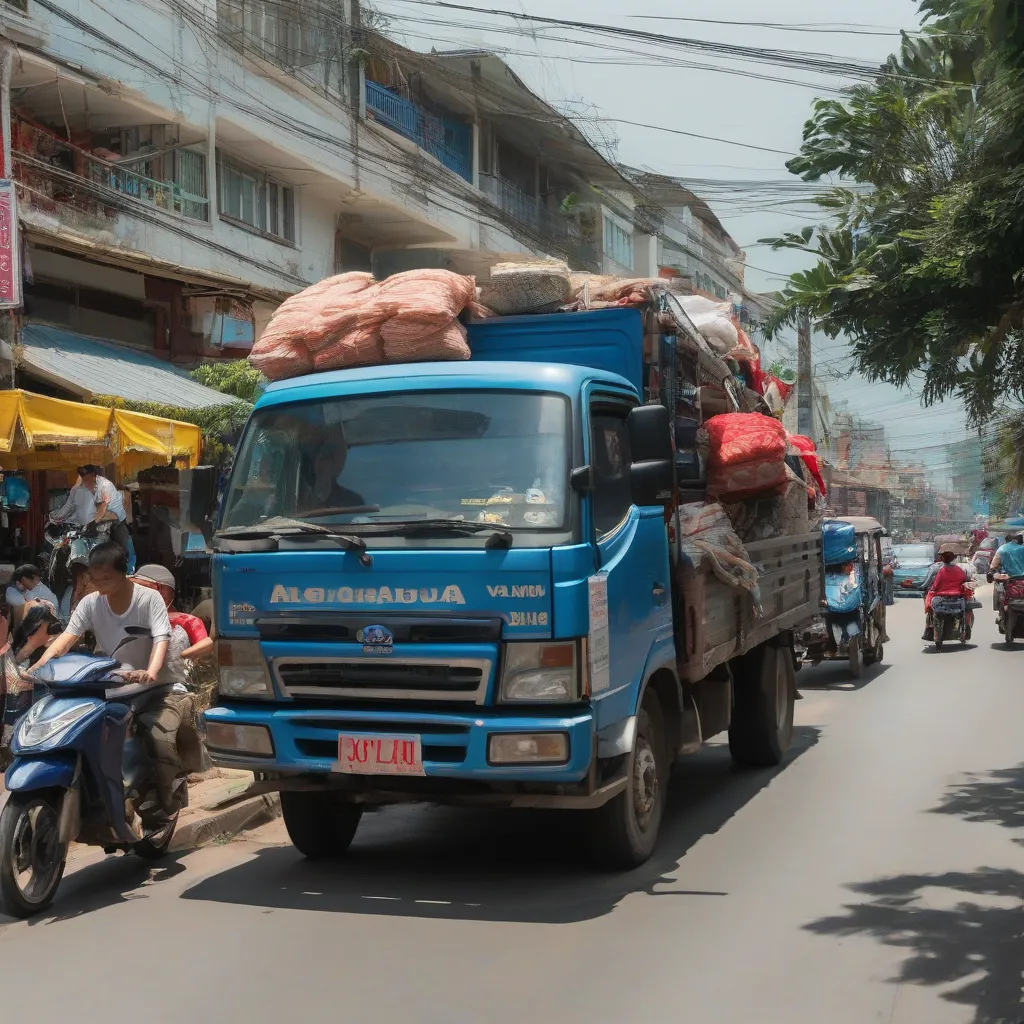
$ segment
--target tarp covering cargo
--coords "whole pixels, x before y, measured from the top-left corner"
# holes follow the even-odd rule
[[[853,524],[835,521],[827,521],[822,524],[823,544],[823,560],[826,566],[839,565],[852,560],[856,557],[856,530]]]

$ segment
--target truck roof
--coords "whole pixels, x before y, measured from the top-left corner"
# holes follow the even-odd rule
[[[404,392],[478,388],[552,391],[573,397],[587,381],[596,380],[637,393],[628,380],[616,374],[584,366],[556,363],[475,360],[464,362],[432,362],[383,365],[317,373],[276,382],[268,386],[256,404],[257,408],[303,399],[322,399],[343,392],[347,394],[369,394],[383,390]]]

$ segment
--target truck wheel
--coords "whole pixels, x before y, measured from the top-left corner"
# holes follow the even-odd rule
[[[729,732],[729,747],[734,763],[746,767],[768,767],[780,764],[784,758],[792,737],[794,715],[795,683],[790,654],[787,648],[762,645],[735,662],[733,676],[734,704]]]
[[[293,844],[304,856],[314,859],[340,856],[347,851],[356,833],[363,811],[362,805],[344,802],[334,794],[323,792],[285,792],[281,793],[282,813],[287,832]]]
[[[608,870],[627,870],[643,863],[650,857],[656,844],[664,808],[669,767],[665,739],[663,718],[657,694],[648,688],[638,716],[636,738],[628,762],[627,785],[622,792],[592,813],[589,825],[589,846],[592,857],[599,866]]]

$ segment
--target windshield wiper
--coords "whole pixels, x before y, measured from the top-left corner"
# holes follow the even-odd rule
[[[317,535],[336,541],[347,551],[358,552],[362,565],[370,567],[373,563],[372,556],[367,552],[365,541],[360,537],[340,532],[327,526],[309,523],[286,517],[273,517],[255,525],[230,527],[216,532],[215,539],[219,537],[239,539],[257,539],[277,536],[302,535]]]
[[[507,549],[511,547],[513,539],[511,532],[491,524],[467,522],[460,520],[427,520],[412,522],[389,523],[385,532],[403,536],[458,535],[469,535],[488,531],[492,534],[488,539],[485,546],[489,548]]]
[[[334,506],[317,508],[307,511],[301,513],[308,518],[317,518],[330,515],[341,514],[365,514],[376,513],[380,511],[380,506],[377,504],[365,504],[367,505],[345,506]]]

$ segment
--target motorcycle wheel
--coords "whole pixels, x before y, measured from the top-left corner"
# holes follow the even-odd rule
[[[860,678],[862,671],[863,659],[862,661],[860,638],[858,635],[850,639],[849,644],[848,662],[850,673],[854,679]]]
[[[15,793],[9,799],[0,816],[0,905],[5,913],[17,918],[27,918],[43,910],[52,902],[64,873],[68,848],[59,839],[59,809],[53,797],[36,793]]]
[[[1014,615],[1008,611],[1006,615],[1004,626],[1005,634],[1005,643],[1008,648],[1014,646],[1016,625]]]
[[[167,854],[174,834],[180,813],[178,810],[166,825],[157,831],[145,834],[142,840],[135,844],[133,848],[135,853],[144,859],[151,860],[159,860]]]

